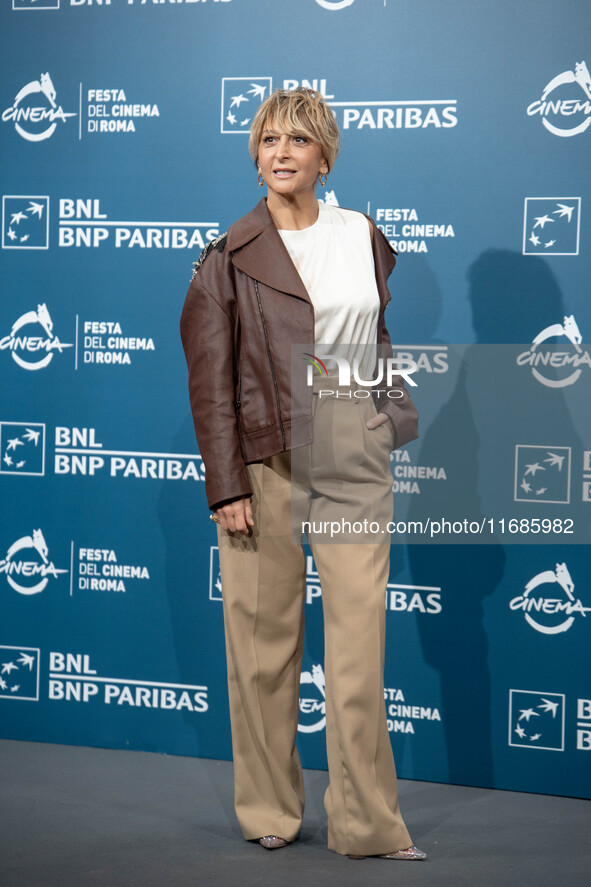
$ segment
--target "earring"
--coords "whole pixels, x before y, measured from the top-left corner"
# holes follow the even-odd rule
[[[261,187],[264,185],[264,179],[263,179],[260,167],[259,166],[258,173],[258,186]]]
[[[326,187],[325,186],[327,182],[327,173],[320,174],[319,181],[319,182],[322,187]],[[323,180],[324,177],[324,182]]]

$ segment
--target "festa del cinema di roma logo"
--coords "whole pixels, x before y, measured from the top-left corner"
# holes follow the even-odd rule
[[[301,671],[298,731],[305,734],[317,733],[326,727],[326,693],[325,674],[321,664],[313,664],[310,670]],[[407,703],[401,689],[384,687],[384,693],[388,716],[387,723],[389,732],[415,733],[414,721],[427,721],[441,724],[441,714],[436,706],[420,706]]]
[[[44,141],[53,135],[59,122],[66,123],[68,118],[77,116],[76,112],[65,112],[62,106],[56,103],[56,91],[49,73],[41,73],[39,80],[33,80],[20,89],[11,105],[2,112],[2,122],[12,122],[18,134],[27,141],[36,142]]]
[[[0,574],[4,572],[8,584],[17,592],[24,595],[32,595],[40,593],[45,589],[51,577],[57,579],[60,574],[67,574],[69,570],[57,568],[49,558],[48,546],[40,529],[34,529],[32,535],[27,535],[18,539],[8,548],[6,556],[0,562]],[[26,556],[21,552],[34,552]]]
[[[557,75],[545,86],[540,99],[533,102],[527,108],[528,116],[540,115],[544,127],[551,133],[560,137],[571,137],[584,132],[591,123],[591,76],[585,61],[575,63],[574,71],[565,71]]]
[[[538,632],[549,635],[561,634],[569,630],[574,623],[576,614],[585,618],[591,607],[584,607],[579,599],[574,596],[574,583],[567,567],[566,563],[557,563],[554,571],[550,570],[543,571],[531,578],[525,586],[524,592],[511,600],[509,606],[512,611],[522,610],[527,623]],[[563,590],[564,596],[559,598],[554,590],[551,597],[549,592],[544,593],[543,588],[557,585]]]

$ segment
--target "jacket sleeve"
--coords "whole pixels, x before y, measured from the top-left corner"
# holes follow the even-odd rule
[[[393,423],[396,434],[395,449],[400,447],[419,437],[418,428],[418,413],[404,384],[402,377],[393,375],[393,385],[390,390],[397,398],[387,396],[385,401],[381,400],[377,407],[379,411],[387,414]],[[386,327],[383,312],[378,323],[378,346],[388,346],[387,353],[388,357],[392,356],[391,340]],[[386,350],[382,347],[378,349],[379,353]]]
[[[206,274],[205,269],[210,264],[223,263],[225,257],[213,252],[203,269],[196,271],[188,291],[181,317],[181,337],[187,363],[190,403],[199,450],[205,465],[205,487],[209,508],[214,509],[224,502],[252,494],[240,445],[234,399],[235,393],[236,364],[234,350],[234,335],[233,304],[218,291],[217,295],[207,288],[207,283],[216,279],[216,275]],[[228,289],[225,285],[221,288],[227,296]]]
[[[376,403],[378,411],[386,413],[393,423],[396,434],[395,449],[400,447],[419,437],[418,426],[418,413],[404,384],[402,377],[394,376],[391,390],[394,397],[387,396]],[[392,356],[391,340],[385,322],[385,305],[379,314],[377,333],[378,355],[387,358]],[[387,251],[390,255],[394,252],[384,235],[371,219],[374,228],[375,252],[382,252]]]

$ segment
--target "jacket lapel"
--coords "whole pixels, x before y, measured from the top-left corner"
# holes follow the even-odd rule
[[[227,247],[231,253],[234,266],[252,278],[272,288],[310,302],[308,293],[274,224],[266,205],[264,198],[254,209],[231,227],[228,232]]]
[[[374,229],[373,244],[372,244],[376,274],[376,278],[382,309],[388,304],[391,299],[388,289],[387,281],[394,268],[396,263],[396,259],[392,248],[382,232],[378,228],[371,219]]]
[[[233,265],[252,278],[272,288],[310,302],[310,298],[304,285],[275,226],[268,210],[264,197],[252,211],[240,219],[229,228],[226,246],[231,253]],[[394,252],[383,234],[371,219],[374,228],[373,249],[376,277],[382,310],[390,300],[387,284],[388,279],[396,263]]]

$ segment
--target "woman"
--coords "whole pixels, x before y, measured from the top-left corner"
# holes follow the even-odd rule
[[[417,437],[416,411],[399,379],[385,393],[378,413],[372,396],[355,398],[334,380],[324,378],[307,387],[291,366],[294,346],[309,356],[319,341],[362,361],[380,345],[392,352],[383,314],[389,298],[386,281],[395,263],[391,248],[373,221],[358,213],[319,203],[314,191],[318,179],[323,186],[339,151],[339,132],[333,115],[319,94],[303,89],[276,92],[262,104],[252,124],[249,150],[257,166],[259,185],[267,184],[267,198],[205,249],[197,263],[180,324],[189,371],[190,400],[200,451],[206,467],[206,494],[218,532],[223,598],[234,765],[236,811],[245,838],[272,850],[294,841],[301,824],[304,802],[302,773],[296,745],[299,686],[304,635],[305,558],[300,535],[292,536],[292,499],[300,517],[323,517],[334,503],[335,475],[339,502],[358,508],[360,493],[370,492],[363,507],[379,504],[380,519],[387,518],[391,503],[390,450]],[[385,600],[390,548],[385,539],[333,544],[308,533],[322,587],[325,628],[326,725],[330,783],[325,796],[329,848],[357,859],[370,855],[396,859],[423,859],[426,855],[413,846],[398,807],[395,769],[387,727],[383,691]]]

